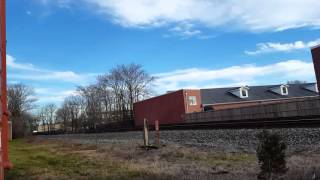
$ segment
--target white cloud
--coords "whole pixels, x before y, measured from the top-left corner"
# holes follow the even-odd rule
[[[284,83],[290,80],[301,80],[314,81],[315,79],[314,71],[313,67],[313,63],[299,60],[289,60],[273,64],[262,66],[252,65],[248,65],[234,66],[221,69],[205,69],[193,68],[189,69],[177,70],[172,72],[156,74],[154,75],[158,78],[155,84],[156,84],[159,91],[164,92],[170,90],[175,90],[183,88],[206,88],[221,87],[234,86],[245,85],[268,84],[273,84]]]
[[[21,63],[17,62],[15,58],[8,54],[7,56],[8,78],[8,83],[24,83],[30,85],[35,88],[35,97],[38,101],[37,102],[38,104],[51,103],[61,103],[65,97],[72,95],[77,95],[76,91],[74,90],[76,85],[86,85],[93,81],[97,75],[93,73],[76,73],[72,71],[64,71],[50,70],[38,67],[32,64],[28,63]]]
[[[44,71],[42,72],[21,73],[19,72],[11,76],[9,73],[9,77],[10,77],[21,80],[41,81],[51,81],[70,82],[75,84],[79,83],[80,84],[84,84],[97,75],[93,74],[78,74],[74,72],[70,71]]]
[[[59,103],[63,102],[63,101],[66,97],[74,95],[78,95],[78,94],[75,89],[71,90],[66,90],[54,88],[37,88],[35,89],[36,95],[37,100],[38,98],[38,102],[39,104],[50,103]]]
[[[277,0],[259,1],[245,0],[224,0],[226,1],[214,0],[209,1],[207,0],[81,0],[96,7],[94,11],[104,15],[111,16],[113,21],[127,27],[156,27],[171,23],[190,22],[196,22],[209,27],[224,27],[230,29],[242,29],[252,31],[279,31],[301,27],[320,27],[320,15],[319,11],[320,7],[318,0]]]
[[[195,29],[194,25],[188,22],[183,22],[181,23],[170,29],[169,28],[169,32],[171,32],[173,36],[178,36],[182,38],[183,39],[187,39],[193,37],[201,37],[202,35],[202,31],[197,29]]]
[[[35,0],[38,2],[42,4],[43,5],[48,6],[54,4],[55,4],[62,8],[69,8],[71,4],[75,3],[77,1],[71,0]]]
[[[36,68],[34,67],[35,66],[29,63],[17,63],[15,58],[12,56],[8,54],[6,56],[7,62],[7,66],[10,68],[22,70],[25,70],[36,71]]]
[[[293,50],[306,49],[317,45],[320,44],[320,39],[317,39],[317,40],[306,42],[301,41],[297,41],[292,43],[276,43],[272,42],[262,43],[257,44],[257,50],[251,51],[245,51],[245,53],[249,55],[253,55],[265,53],[278,52],[288,52]]]
[[[270,0],[266,1],[250,0],[209,0],[120,0],[37,0],[45,5],[54,3],[63,8],[82,5],[92,8],[92,12],[103,15],[115,22],[125,27],[157,27],[173,23],[190,22],[194,22],[209,27],[221,27],[233,30],[234,29],[253,31],[283,31],[283,30],[303,27],[320,28],[320,15],[319,11],[320,7],[318,0]]]
[[[9,69],[9,73],[8,77],[11,79],[11,77],[15,79],[16,80],[26,80],[39,81],[56,80],[64,82],[71,82],[75,83],[84,84],[91,80],[92,78],[96,76],[97,75],[93,73],[79,74],[72,71],[59,71],[49,70],[42,68],[37,67],[32,64],[28,63],[18,63],[14,57],[8,54],[7,55],[7,65]],[[15,72],[13,76],[11,72],[10,74],[10,70]]]

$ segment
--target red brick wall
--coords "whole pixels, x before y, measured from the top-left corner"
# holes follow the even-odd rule
[[[184,91],[180,90],[178,91],[166,94],[149,99],[139,102],[135,103],[134,106],[134,116],[135,126],[143,126],[143,122],[144,118],[148,119],[149,123],[150,124],[154,124],[154,120],[158,120],[160,124],[170,124],[183,123],[183,121],[182,117],[185,112]]]
[[[202,108],[201,103],[202,105],[201,99],[200,90],[184,90],[185,105],[186,113],[201,112],[202,110]],[[189,96],[195,96],[196,98],[196,103],[198,104],[194,105],[190,105],[189,100]]]
[[[312,55],[314,66],[315,71],[317,80],[318,88],[320,91],[320,46],[315,48],[314,48],[311,50],[312,54]]]

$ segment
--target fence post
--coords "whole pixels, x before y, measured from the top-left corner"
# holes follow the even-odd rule
[[[143,128],[144,134],[144,145],[146,149],[148,148],[149,144],[148,128],[148,121],[145,117],[144,122],[144,130]]]
[[[96,152],[98,152],[98,135],[96,131],[95,135],[96,147]]]
[[[156,140],[157,146],[160,146],[160,138],[159,125],[159,121],[157,120],[156,119],[155,124],[156,136]]]

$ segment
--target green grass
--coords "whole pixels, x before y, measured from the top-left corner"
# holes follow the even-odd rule
[[[205,159],[202,160],[209,165],[213,166],[220,165],[240,165],[247,164],[245,165],[251,164],[256,162],[256,156],[252,154],[217,154],[213,155],[210,155]]]
[[[251,164],[257,161],[256,158],[255,154],[248,154],[242,153],[244,154],[236,153],[210,153],[190,152],[185,150],[181,150],[179,151],[171,151],[161,154],[160,157],[165,160],[170,162],[185,161],[190,162],[190,161],[198,163],[205,166],[209,166],[228,165],[232,165]]]
[[[147,175],[146,173],[133,169],[129,169],[125,164],[104,160],[94,160],[79,154],[54,151],[60,145],[56,144],[51,144],[47,143],[43,144],[29,143],[26,140],[20,139],[19,140],[15,140],[9,143],[9,157],[14,166],[14,168],[6,172],[6,179],[37,179],[41,178],[50,179],[101,179],[130,179]]]
[[[208,168],[219,167],[230,169],[251,165],[256,163],[256,158],[254,154],[216,153],[198,151],[197,149],[180,148],[170,147],[163,147],[163,149],[152,151],[144,151],[139,148],[132,148],[132,146],[124,146],[124,149],[119,146],[109,145],[110,148],[106,151],[98,152],[95,151],[95,146],[84,145],[53,141],[39,141],[39,139],[34,141],[23,139],[18,139],[9,143],[9,156],[14,168],[6,172],[6,179],[10,180],[23,179],[23,180],[34,179],[125,179],[150,179],[154,180],[167,179],[179,179],[184,172],[186,165],[190,164],[194,164],[199,168],[206,172]],[[196,173],[194,176],[197,177]]]

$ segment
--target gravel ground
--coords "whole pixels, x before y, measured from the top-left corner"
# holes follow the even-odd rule
[[[163,144],[174,143],[179,145],[203,148],[216,151],[231,152],[243,152],[254,153],[257,145],[257,140],[256,135],[263,130],[251,129],[225,129],[221,130],[191,130],[161,131],[160,134],[161,141]],[[293,128],[291,129],[272,129],[271,131],[279,133],[284,139],[288,147],[288,153],[299,153],[303,152],[308,153],[313,152],[320,153],[320,128]],[[86,144],[94,144],[98,142],[98,144],[111,143],[142,143],[142,132],[136,132],[121,132],[111,133],[89,134],[70,134],[62,135],[40,136],[44,138],[63,140]],[[150,132],[151,143],[154,139],[154,132]]]

